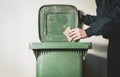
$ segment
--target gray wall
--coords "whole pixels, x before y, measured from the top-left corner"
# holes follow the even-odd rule
[[[79,9],[85,11],[85,13],[93,14],[97,14],[95,12],[96,6],[94,0],[0,0],[0,77],[35,77],[36,67],[35,61],[35,57],[32,51],[33,50],[29,50],[29,42],[37,42],[39,41],[38,34],[38,11],[39,7],[45,4],[71,4],[75,6]],[[97,37],[93,36],[93,37],[83,40],[80,41],[88,41],[93,43],[93,49],[90,49],[86,57],[85,64],[85,76],[88,77],[106,77],[106,56],[107,40],[102,38],[101,36]],[[87,26],[83,27],[86,28]]]

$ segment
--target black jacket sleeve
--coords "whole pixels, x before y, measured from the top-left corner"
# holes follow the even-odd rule
[[[83,23],[89,26],[90,24],[97,20],[97,17],[96,16],[87,14],[88,15],[82,15],[82,18],[81,19]]]
[[[106,15],[100,18],[95,19],[97,18],[95,17],[93,17],[89,15],[88,16],[84,16],[83,18],[83,22],[88,25],[91,26],[85,30],[87,34],[88,38],[89,37],[93,35],[101,35],[105,33],[106,31],[106,33],[111,31],[109,30],[113,30],[111,26],[109,24],[112,22],[116,23],[120,23],[120,1],[118,0],[118,3],[116,0],[116,2],[113,0],[111,1],[114,1],[114,4],[111,4],[112,8],[111,8],[109,13]],[[119,24],[118,26],[120,26]]]
[[[101,19],[97,19],[97,16],[86,14],[88,15],[83,15],[82,18],[82,22],[87,25],[90,26],[90,27],[85,30],[87,34],[88,38],[89,37],[93,35],[99,35],[100,34],[100,30],[102,27],[103,26],[111,21],[111,19],[106,17],[102,17]]]
[[[90,23],[90,27],[85,30],[87,34],[88,38],[89,37],[93,35],[101,35],[106,31],[103,31],[105,27],[108,27],[109,26],[110,30],[111,30],[112,27],[111,26],[107,25],[105,25],[111,22],[111,19],[107,17],[103,17],[97,20],[91,24]]]

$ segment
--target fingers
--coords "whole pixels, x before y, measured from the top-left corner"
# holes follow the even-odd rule
[[[71,37],[74,41],[81,39],[81,36],[79,35],[75,35]]]
[[[69,35],[74,41],[77,40],[81,39],[82,37],[81,38],[81,33],[79,28],[74,28],[76,29],[71,29],[69,33]]]
[[[85,31],[85,30],[78,28],[72,29],[68,28],[64,31],[66,32],[62,32],[67,36],[67,39],[69,36],[70,40],[68,38],[69,41],[74,40],[74,41],[86,38],[87,36],[86,32]]]
[[[78,28],[74,28],[76,29],[71,29],[69,32],[69,36],[75,41],[81,39],[83,39],[87,37],[87,35],[85,31],[85,30]]]
[[[78,28],[74,28],[76,29],[72,29],[69,31],[69,35],[72,36],[76,34],[79,34],[80,33]]]

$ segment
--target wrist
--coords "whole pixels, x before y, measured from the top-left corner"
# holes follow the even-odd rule
[[[83,30],[83,33],[81,35],[83,39],[86,38],[87,38],[87,34],[85,30]]]

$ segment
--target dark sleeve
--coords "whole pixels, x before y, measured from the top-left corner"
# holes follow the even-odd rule
[[[82,15],[82,18],[81,19],[83,23],[89,26],[90,26],[91,23],[95,22],[97,18],[95,18],[97,17],[92,15],[86,14],[88,15]]]
[[[111,0],[115,2],[116,3],[112,4],[112,7],[110,12],[108,12],[110,13],[105,16],[101,18],[96,20],[96,21],[89,25],[91,26],[85,30],[88,36],[89,37],[93,35],[102,35],[103,33],[107,33],[113,30],[112,27],[115,26],[119,28],[120,26],[120,25],[115,25],[111,26],[110,24],[112,23],[110,22],[115,23],[120,23],[120,0],[114,1],[115,0]],[[115,30],[117,29],[116,27]]]
[[[90,27],[85,30],[87,34],[88,38],[89,37],[93,35],[100,35],[105,31],[103,31],[105,27],[109,26],[110,30],[111,28],[111,26],[107,25],[107,24],[111,22],[111,19],[107,17],[103,17],[99,19],[91,24],[90,23]]]

